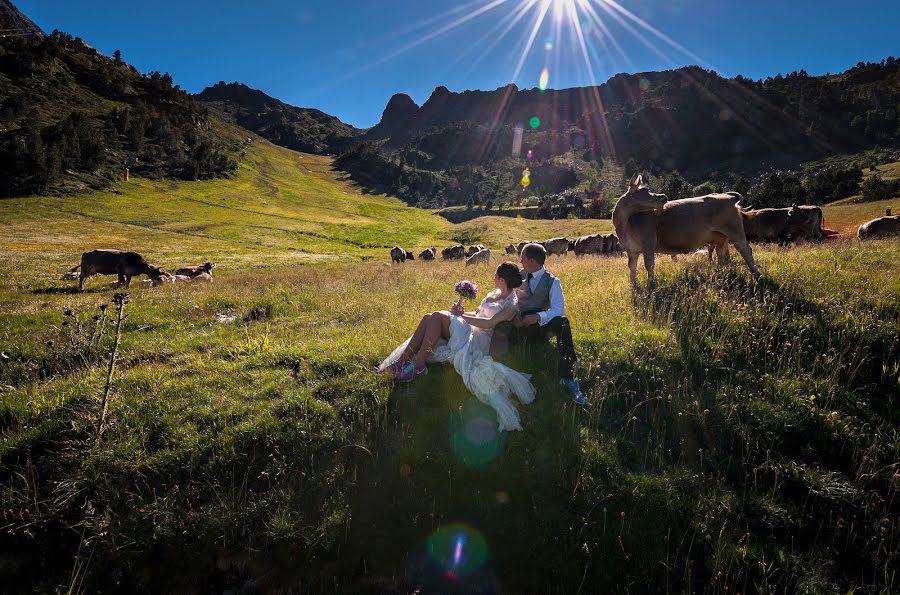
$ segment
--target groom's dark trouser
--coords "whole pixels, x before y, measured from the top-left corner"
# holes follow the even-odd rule
[[[577,362],[577,357],[569,321],[566,316],[552,318],[546,325],[535,324],[524,327],[511,326],[507,334],[510,342],[520,341],[541,340],[545,339],[548,332],[553,332],[556,336],[559,357],[558,374],[561,379],[573,379]]]

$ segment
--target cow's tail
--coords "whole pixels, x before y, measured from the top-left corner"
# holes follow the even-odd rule
[[[76,266],[69,271],[71,273],[75,272],[79,269],[81,268],[81,264],[80,264]]]

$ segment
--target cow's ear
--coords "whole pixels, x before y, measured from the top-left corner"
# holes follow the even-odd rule
[[[634,174],[631,179],[629,183],[629,190],[631,190],[636,189],[639,176],[639,174]]]
[[[644,185],[642,174],[636,174],[632,180],[631,189],[638,189]]]

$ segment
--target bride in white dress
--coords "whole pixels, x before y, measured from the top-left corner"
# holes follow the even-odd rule
[[[498,266],[495,278],[495,289],[484,298],[475,312],[467,313],[456,305],[449,311],[438,311],[424,316],[414,334],[390,354],[378,368],[378,372],[390,371],[400,381],[409,381],[427,372],[426,363],[451,362],[466,386],[479,400],[490,406],[497,412],[499,430],[521,430],[518,411],[510,396],[514,394],[522,404],[531,403],[535,397],[535,389],[530,380],[530,375],[516,371],[494,360],[489,353],[494,326],[516,317],[518,300],[515,289],[523,283],[517,264],[506,262]]]

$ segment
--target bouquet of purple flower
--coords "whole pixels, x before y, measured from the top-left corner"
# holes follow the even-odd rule
[[[474,299],[477,295],[477,286],[472,282],[467,280],[456,283],[454,290],[460,297],[456,305],[461,305],[463,299]]]

